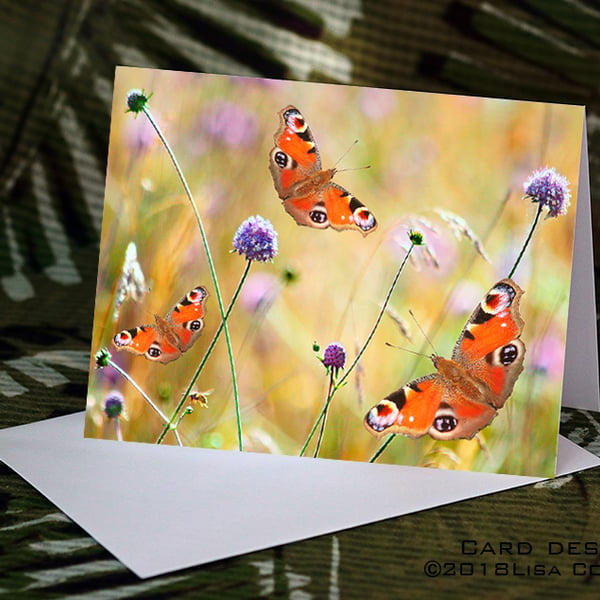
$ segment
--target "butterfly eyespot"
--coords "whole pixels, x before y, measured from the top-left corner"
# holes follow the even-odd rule
[[[524,354],[525,350],[524,344],[520,340],[516,339],[502,347],[498,348],[492,352],[488,354],[485,358],[488,364],[495,367],[498,366],[508,367],[517,361]]]
[[[357,226],[361,228],[364,231],[368,231],[373,228],[376,224],[376,220],[371,213],[366,207],[362,207],[354,211],[354,220]]]
[[[432,425],[434,429],[442,433],[447,433],[453,431],[458,425],[458,421],[454,416],[448,415],[443,415],[435,418]]]
[[[366,424],[372,429],[377,432],[381,432],[394,424],[398,416],[399,411],[396,405],[392,402],[387,400],[383,400],[369,411],[366,416],[365,419]]]
[[[319,207],[315,207],[314,209],[309,212],[309,216],[312,221],[317,224],[325,224],[328,220],[327,214],[324,208]]]
[[[113,337],[115,345],[120,346],[128,345],[133,338],[132,334],[127,330],[124,330],[119,333]]]
[[[290,156],[279,150],[273,153],[273,159],[275,163],[279,168],[283,169],[287,168],[290,162]]]
[[[517,358],[519,354],[518,349],[515,344],[510,344],[503,347],[500,351],[500,356],[499,354],[500,361],[504,366],[509,365],[513,363]]]
[[[187,297],[190,303],[197,303],[204,299],[207,295],[206,291],[201,287],[197,287],[188,294]]]
[[[186,327],[188,329],[191,331],[198,331],[202,328],[203,324],[201,321],[197,320],[193,320],[188,323]]]
[[[146,353],[150,359],[156,359],[160,357],[162,353],[162,352],[159,347],[155,345],[151,345],[148,349]]]
[[[500,283],[494,288],[489,293],[482,304],[483,309],[487,312],[495,316],[512,305],[516,292],[513,287],[505,283]]]
[[[303,130],[306,126],[305,121],[300,112],[296,109],[289,109],[284,114],[284,119],[287,125],[291,130],[295,132],[299,132]]]

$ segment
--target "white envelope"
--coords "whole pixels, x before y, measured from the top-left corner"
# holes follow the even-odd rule
[[[0,459],[13,468],[140,577],[148,577],[294,541],[540,481],[539,478],[305,458],[103,441],[83,438],[84,413],[72,415],[0,431]],[[600,408],[595,314],[587,142],[584,126],[571,291],[563,398],[563,405],[596,410]],[[557,476],[600,465],[600,459],[561,437],[559,441]]]
[[[46,496],[139,577],[144,578],[303,539],[537,482],[540,478],[444,470],[332,460],[278,456],[86,439],[82,435],[84,412],[0,431],[0,458]],[[599,459],[561,436],[556,473],[561,475],[600,465]]]

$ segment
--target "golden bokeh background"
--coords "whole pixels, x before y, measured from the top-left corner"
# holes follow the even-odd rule
[[[384,345],[388,342],[429,355],[432,351],[408,314],[410,308],[440,354],[448,357],[469,315],[485,293],[511,270],[538,208],[523,197],[523,183],[535,168],[553,166],[571,182],[571,207],[567,216],[541,221],[514,278],[526,292],[520,304],[525,326],[522,337],[527,347],[524,368],[511,397],[491,425],[480,432],[486,452],[475,439],[446,442],[397,436],[378,462],[544,476],[554,474],[559,419],[577,189],[584,109],[580,107],[298,82],[292,82],[119,67],[115,82],[92,352],[108,346],[113,358],[169,416],[178,403],[221,320],[198,228],[188,200],[167,153],[145,116],[126,112],[126,93],[136,87],[152,95],[148,104],[183,168],[204,223],[226,306],[245,267],[245,259],[231,252],[233,235],[247,217],[258,214],[270,220],[278,234],[279,252],[273,263],[255,263],[229,321],[239,383],[245,450],[297,455],[326,398],[328,378],[312,347],[338,341],[348,350],[348,365],[369,334],[407,246],[406,230],[412,226],[421,229],[428,247],[414,249],[389,305],[408,326],[412,341],[407,340],[394,318],[385,315],[358,368],[332,401],[320,457],[367,461],[381,444],[362,427],[367,409],[414,377],[433,372],[431,361]],[[374,212],[380,227],[364,239],[358,232],[299,228],[282,207],[268,170],[268,157],[279,122],[278,111],[292,103],[307,118],[326,169],[343,157],[335,179]],[[154,312],[164,316],[189,290],[200,283],[209,289],[204,334],[186,354],[166,366],[115,349],[110,340],[119,330],[154,322]],[[222,335],[195,389],[210,392],[207,408],[198,406],[178,427],[185,446],[237,449],[236,425],[229,363]],[[107,394],[117,389],[125,397],[126,417],[120,421],[125,441],[156,442],[163,424],[132,386],[110,367],[98,370],[92,362],[85,435],[114,439],[114,427],[101,410]],[[149,291],[140,301],[126,300],[114,321],[115,292],[127,247],[134,241]],[[480,240],[489,260],[484,259],[469,240],[452,230],[440,210],[456,216]],[[171,433],[163,443],[175,443]]]

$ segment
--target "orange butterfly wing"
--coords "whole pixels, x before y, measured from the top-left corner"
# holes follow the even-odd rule
[[[206,289],[202,286],[198,286],[188,293],[173,309],[167,316],[166,320],[171,326],[181,341],[182,353],[190,348],[199,336],[204,326],[205,304],[208,293]]]
[[[439,375],[435,373],[415,380],[388,395],[368,412],[364,420],[364,424],[368,431],[379,437],[388,433],[398,433],[415,438],[425,435],[430,428],[444,393],[444,387]]]
[[[337,230],[354,229],[365,235],[375,230],[377,223],[374,216],[361,202],[340,186],[331,181],[337,169],[322,170],[320,155],[313,136],[300,111],[291,105],[279,112],[281,122],[280,127],[274,136],[275,146],[271,149],[269,166],[277,192],[283,202],[285,210],[293,217],[297,224],[323,229],[330,227]]]
[[[199,336],[204,325],[203,318],[205,314],[205,303],[208,293],[203,286],[198,286],[188,293],[172,310],[165,319],[155,314],[156,324],[139,326],[131,329],[126,329],[116,334],[113,339],[113,343],[119,350],[123,349],[138,355],[142,355],[149,360],[165,364],[179,358],[181,354],[190,348]]]
[[[451,386],[446,386],[445,392],[437,409],[430,428],[427,433],[434,439],[445,440],[464,438],[470,439],[483,428],[489,425],[497,414],[496,408],[486,403],[471,399],[467,395],[459,393]]]
[[[472,377],[477,379],[487,386],[486,401],[497,408],[501,408],[512,392],[515,382],[522,371],[525,353],[525,344],[519,339],[524,326],[519,310],[520,300],[524,292],[515,282],[509,279],[505,279],[498,282],[475,309],[459,338],[453,352],[453,359],[464,366]]]
[[[519,312],[519,303],[523,292],[515,282],[508,278],[497,283],[475,309],[460,335],[453,352],[452,360],[432,357],[438,372],[413,381],[386,397],[367,413],[364,422],[366,429],[378,437],[386,433],[400,433],[413,438],[427,434],[436,439],[446,440],[472,437],[485,426],[489,425],[512,392],[515,383],[523,368],[525,345],[519,338],[524,324]]]

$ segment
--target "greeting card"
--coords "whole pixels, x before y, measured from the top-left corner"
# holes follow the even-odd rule
[[[100,255],[85,435],[89,437],[214,449],[545,477],[555,474],[572,272],[575,224],[584,138],[584,107],[120,67],[116,73]]]
[[[0,457],[142,578],[540,481],[540,477],[566,474],[599,465],[600,460],[557,434],[560,405],[599,408],[587,146],[583,107],[126,68],[116,70],[87,412],[0,431]]]

